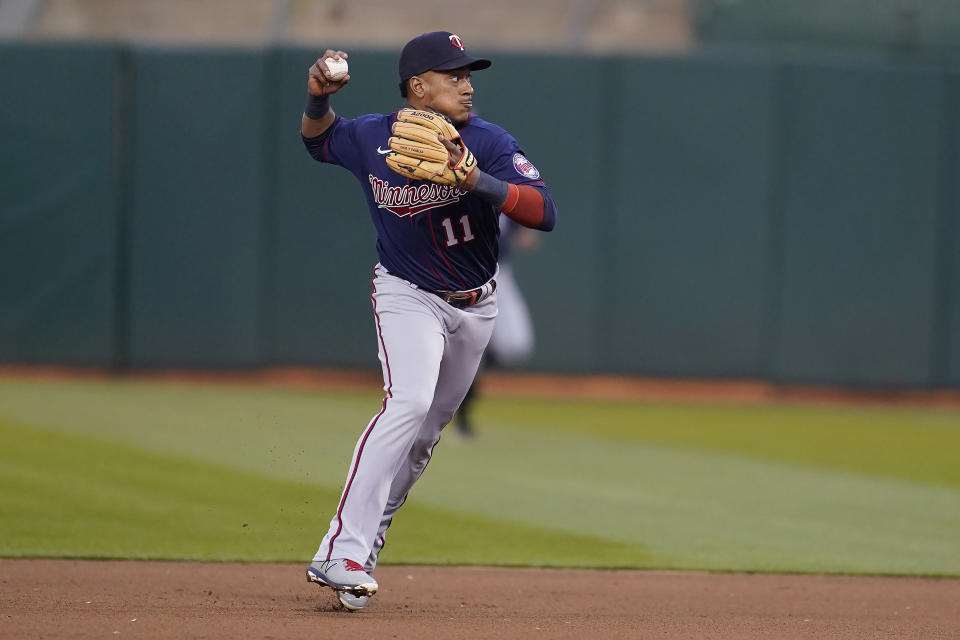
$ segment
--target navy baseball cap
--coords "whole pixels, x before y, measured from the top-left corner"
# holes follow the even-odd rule
[[[466,53],[462,41],[458,35],[444,31],[437,31],[423,34],[409,41],[402,50],[399,62],[399,75],[402,83],[414,76],[427,71],[445,71],[467,67],[473,70],[487,69],[493,63],[486,59],[474,58]]]

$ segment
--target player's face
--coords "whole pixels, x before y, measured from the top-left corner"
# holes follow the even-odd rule
[[[473,105],[473,95],[474,91],[471,82],[471,72],[468,67],[455,70],[449,71],[429,71],[418,76],[423,82],[425,92],[423,98],[424,106],[430,106],[448,117],[456,124],[466,123]]]

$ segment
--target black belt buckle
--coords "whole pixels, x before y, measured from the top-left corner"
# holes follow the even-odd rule
[[[443,292],[441,296],[446,303],[456,308],[463,309],[475,305],[481,294],[481,289],[474,289],[474,290],[459,292]]]
[[[475,289],[467,291],[438,291],[433,293],[455,308],[464,309],[473,306],[485,298],[483,286]],[[496,290],[496,280],[491,280],[488,295]]]

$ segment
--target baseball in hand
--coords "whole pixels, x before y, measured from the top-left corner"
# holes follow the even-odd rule
[[[347,61],[343,59],[325,58],[323,62],[326,68],[326,75],[329,80],[334,81],[338,81],[348,74],[348,65]]]

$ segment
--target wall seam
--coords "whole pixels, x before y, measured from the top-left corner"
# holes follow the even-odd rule
[[[135,71],[132,59],[132,52],[128,46],[118,46],[115,55],[115,68],[114,175],[116,181],[115,204],[115,216],[114,313],[114,330],[115,350],[112,368],[120,374],[130,368],[131,320],[131,295],[130,270],[132,259],[132,223],[134,190],[133,185],[133,125],[135,97],[134,92]]]
[[[785,198],[787,167],[790,145],[790,106],[787,98],[792,78],[791,64],[775,56],[774,62],[773,99],[773,132],[770,143],[771,160],[773,164],[767,197],[767,243],[765,290],[766,310],[762,336],[760,376],[772,382],[780,382],[779,351],[780,344],[785,262],[784,248]]]
[[[619,131],[624,113],[623,93],[620,89],[624,74],[624,57],[616,56],[610,58],[607,64],[601,64],[601,78],[600,107],[605,110],[598,127],[596,157],[601,160],[595,168],[598,192],[596,198],[599,227],[597,256],[607,256],[599,261],[599,285],[594,291],[597,314],[597,356],[587,369],[594,372],[602,369],[628,370],[619,360],[617,332],[609,329],[617,325],[615,317],[619,310],[617,278],[620,271],[619,260],[623,259],[615,250],[621,205],[615,176],[609,163],[602,159],[620,159],[622,136]]]
[[[956,117],[960,104],[954,74],[944,71],[941,75],[942,90],[940,116],[941,136],[939,188],[940,203],[935,229],[935,269],[933,326],[931,332],[930,387],[951,387],[951,349],[956,338],[951,331],[951,318],[955,293],[954,286],[954,270],[952,249],[957,212],[953,179],[957,172],[957,147],[960,142]]]
[[[278,153],[278,142],[275,127],[278,117],[281,92],[281,57],[279,48],[271,47],[264,51],[262,75],[264,100],[262,114],[261,152],[260,156],[262,174],[260,212],[260,257],[258,322],[259,366],[273,363],[276,351],[275,338],[276,316],[276,222],[277,218],[276,205]]]

